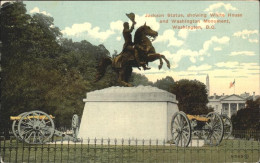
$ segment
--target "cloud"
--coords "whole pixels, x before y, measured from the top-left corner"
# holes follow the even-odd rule
[[[216,3],[211,5],[203,11],[210,12],[208,11],[213,11],[222,7],[224,7],[226,11],[234,10],[232,11],[237,10],[237,8],[232,6],[230,3],[226,4],[222,2],[218,2],[220,3]]]
[[[189,57],[189,59],[192,63],[196,63],[198,61],[196,60],[202,61],[204,60],[204,56],[207,55],[207,52],[212,44],[216,43],[221,44],[226,44],[230,41],[229,37],[225,36],[219,38],[215,36],[214,36],[209,40],[205,41],[202,48],[198,51],[194,51],[189,49],[179,49],[176,53],[172,53],[169,51],[163,51],[162,54],[164,54],[171,62],[174,68],[178,67],[178,64],[182,58],[187,57]],[[171,33],[164,33],[165,37],[167,37],[172,38],[170,34]],[[163,41],[167,41],[166,39]],[[162,41],[161,39],[160,41]],[[174,34],[173,35],[174,37]]]
[[[216,47],[212,50],[217,51],[221,51],[223,49],[220,47]]]
[[[255,62],[250,62],[248,63],[241,63],[242,66],[248,69],[253,68],[253,67],[256,68],[258,67],[259,69],[259,64]]]
[[[152,74],[148,74],[148,71],[136,71],[143,74],[151,81],[155,82],[159,79],[165,78],[167,76],[171,76],[176,81],[183,79],[193,80],[195,79],[200,81],[206,84],[206,74],[209,74],[210,78],[210,90],[211,94],[215,93],[220,94],[224,93],[227,94],[234,94],[233,89],[229,89],[229,83],[235,79],[237,84],[236,93],[242,93],[246,91],[254,92],[258,92],[259,84],[259,70],[260,68],[258,63],[250,63],[240,63],[235,69],[231,69],[228,67],[219,67],[213,68],[214,65],[212,65],[211,69],[209,64],[198,66],[189,67],[190,71],[189,70],[183,71],[177,71],[173,69],[168,70],[163,72],[165,73],[160,73],[161,71],[154,70]],[[225,62],[218,65],[220,66],[229,65],[233,64],[235,66],[238,64],[235,62]],[[172,55],[172,59],[175,58],[176,54]],[[227,78],[224,81],[223,78]]]
[[[115,40],[120,41],[121,39],[121,37],[119,36],[115,38],[117,39]]]
[[[215,64],[217,67],[224,68],[222,67],[227,68],[236,68],[240,65],[239,64],[238,62],[219,62]]]
[[[256,36],[257,38],[258,36],[259,31],[257,30],[250,30],[244,29],[246,30],[236,32],[232,35],[235,37],[237,37],[247,40],[252,43],[257,43],[260,41],[256,38],[251,38]]]
[[[243,55],[250,56],[254,56],[255,54],[255,52],[251,51],[233,51],[235,52],[230,52],[232,53],[228,55],[232,56]]]
[[[100,28],[101,27],[92,27],[92,24],[88,22],[87,22],[80,24],[74,24],[70,27],[66,27],[65,29],[61,31],[62,33],[68,36],[82,36],[86,35],[94,39],[96,39],[100,41],[101,42],[103,42],[108,39],[111,35],[115,34],[116,31],[120,31],[121,30],[119,26],[119,23],[122,27],[123,22],[117,21],[115,22],[111,22],[110,25],[110,29],[109,29],[105,31],[101,31]],[[118,36],[117,41],[119,38]]]
[[[196,66],[191,66],[186,70],[191,71],[202,71],[209,70],[213,67],[212,66],[207,64],[202,64],[204,65]]]
[[[260,41],[257,39],[248,39],[249,42],[254,43],[258,43]]]
[[[123,24],[124,22],[120,20],[116,21],[110,23],[110,28],[112,31],[116,31],[121,32],[123,31]]]
[[[171,64],[171,68],[177,68],[178,66],[178,64],[182,57],[181,55],[177,54],[170,53],[169,51],[164,51],[160,53],[162,54],[169,60]]]
[[[182,45],[183,45],[184,41],[180,40],[178,40],[175,36],[175,31],[171,30],[172,29],[168,29],[164,31],[162,35],[159,35],[155,41],[153,42],[156,43],[161,42],[168,43],[167,47],[168,46],[169,47],[170,46],[174,46],[178,47]]]
[[[224,36],[220,38],[216,37],[217,36],[212,36],[211,39],[204,42],[203,47],[200,51],[199,49],[199,54],[202,55],[203,55],[208,51],[210,46],[214,43],[223,44],[227,44],[229,42],[230,38],[226,36]]]
[[[195,57],[190,57],[190,61],[193,63],[196,63],[196,61]]]
[[[199,55],[197,51],[193,51],[189,49],[181,49],[176,52],[177,53],[172,53],[168,51],[164,51],[160,53],[166,56],[165,57],[171,62],[171,67],[176,68],[178,67],[178,64],[182,58],[186,57],[190,57],[189,58],[192,63],[195,63],[196,61],[196,59]],[[205,59],[202,57],[200,57],[200,59]]]
[[[178,36],[184,39],[186,39],[188,35],[188,30],[186,29],[181,29],[180,31],[179,29]]]
[[[248,37],[253,34],[258,34],[258,30],[248,30],[244,29],[246,30],[236,32],[232,35],[234,36],[239,37],[245,38],[244,39]]]
[[[96,26],[97,27],[93,27],[91,23],[87,22],[86,22],[79,24],[74,24],[70,27],[65,27],[65,29],[61,31],[64,35],[75,37],[76,36],[87,36],[97,40],[103,43],[104,42],[111,36],[116,34],[116,40],[119,41],[121,40],[121,37],[123,29],[123,24],[124,22],[120,20],[118,20],[110,23],[109,29],[105,30],[101,30],[100,27]],[[135,26],[135,30],[136,29],[141,26],[146,22],[146,24],[152,28],[153,30],[158,31],[160,27],[160,25],[156,20],[155,18],[146,18],[145,15],[141,16],[137,15],[135,15],[135,19],[137,23]],[[129,19],[130,26],[131,24],[132,26],[132,21],[131,23]]]
[[[40,11],[38,7],[35,7],[31,10],[30,11],[31,14],[35,13],[39,13],[49,16],[51,16],[51,14],[46,12],[47,11]]]

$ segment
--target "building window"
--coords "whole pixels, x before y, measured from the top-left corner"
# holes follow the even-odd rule
[[[229,104],[227,103],[223,103],[222,106],[222,114],[224,114],[228,115],[229,108],[228,110],[229,107]]]
[[[231,103],[231,107],[230,105],[231,109],[231,115],[235,114],[237,111],[237,104],[235,103]]]

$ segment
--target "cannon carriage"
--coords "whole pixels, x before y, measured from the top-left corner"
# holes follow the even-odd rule
[[[171,131],[173,142],[175,145],[183,147],[187,147],[190,143],[192,139],[192,137],[195,137],[199,139],[204,139],[206,144],[213,145],[215,146],[220,144],[223,138],[227,138],[231,135],[232,131],[232,124],[230,118],[225,115],[219,115],[218,113],[212,112],[206,115],[196,116],[198,115],[190,115],[183,113],[185,112],[180,111],[175,113],[172,118],[171,125]]]
[[[79,117],[75,114],[72,119],[72,131],[73,131],[72,135],[69,135],[55,129],[54,121],[52,120],[56,117],[49,115],[41,111],[32,111],[30,112],[26,112],[21,114],[17,116],[11,116],[10,118],[13,122],[12,126],[12,130],[14,135],[18,140],[23,141],[29,144],[43,144],[51,140],[51,138],[55,135],[60,137],[64,140],[70,140],[76,142],[80,140],[77,138],[79,127]]]
[[[181,111],[175,113],[172,118],[171,125],[171,131],[173,143],[178,146],[185,147],[189,145],[192,138],[196,137],[200,139],[204,139],[207,144],[214,145],[219,145],[223,138],[227,138],[231,135],[232,129],[232,124],[230,119],[225,115],[220,115],[214,112],[212,112],[205,116],[189,115]],[[14,135],[18,140],[23,141],[30,144],[43,144],[49,142],[54,135],[61,137],[64,140],[70,140],[75,142],[79,141],[78,137],[79,125],[79,117],[75,114],[72,118],[72,135],[69,135],[55,129],[54,121],[52,120],[56,117],[47,114],[41,111],[32,111],[23,113],[17,116],[11,116],[10,118],[13,122],[12,126],[12,130]]]

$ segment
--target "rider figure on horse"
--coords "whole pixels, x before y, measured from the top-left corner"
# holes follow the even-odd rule
[[[134,47],[134,43],[132,41],[132,36],[131,34],[134,28],[134,26],[136,23],[134,19],[135,15],[132,13],[128,14],[126,14],[130,19],[132,21],[132,25],[130,29],[129,27],[129,23],[128,22],[124,22],[123,27],[124,25],[123,34],[123,35],[125,42],[123,46],[123,50],[121,51],[126,52],[128,51],[134,54],[134,57],[138,65],[138,69],[141,65],[142,66],[144,70],[151,69],[147,67],[146,66],[146,62],[140,62],[140,61],[137,49],[135,48]]]

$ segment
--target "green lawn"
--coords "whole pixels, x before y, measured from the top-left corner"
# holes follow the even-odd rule
[[[41,162],[255,162],[259,161],[260,155],[260,143],[256,141],[242,140],[223,140],[219,146],[215,147],[206,146],[200,147],[196,147],[178,148],[174,145],[156,146],[150,146],[120,145],[120,143],[116,145],[113,144],[109,145],[98,145],[76,144],[63,144],[29,145],[14,141],[10,142],[9,140],[5,142],[1,141],[1,155],[5,162]]]

